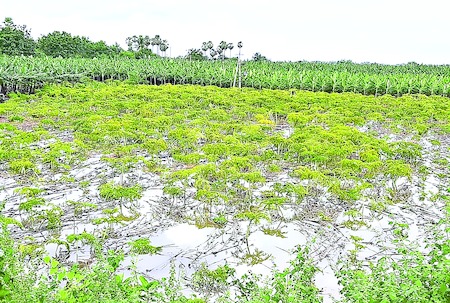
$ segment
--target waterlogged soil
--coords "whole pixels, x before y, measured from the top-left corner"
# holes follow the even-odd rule
[[[301,205],[285,205],[280,213],[280,221],[264,221],[259,224],[253,224],[247,221],[232,221],[223,226],[203,226],[195,220],[201,205],[191,197],[171,199],[163,191],[164,183],[158,175],[138,170],[123,174],[122,181],[139,183],[144,190],[141,198],[122,209],[125,216],[132,216],[127,207],[132,207],[139,212],[139,217],[131,222],[122,222],[112,225],[91,223],[92,219],[104,217],[102,210],[111,208],[111,204],[104,201],[99,197],[97,188],[107,178],[118,182],[120,178],[101,160],[102,156],[96,155],[83,162],[69,173],[70,182],[61,180],[64,176],[60,174],[43,176],[49,183],[38,186],[46,191],[41,196],[50,204],[59,206],[63,209],[62,226],[56,230],[47,230],[45,225],[12,229],[13,237],[26,243],[41,243],[49,254],[68,264],[76,262],[82,264],[92,262],[94,257],[89,245],[76,244],[68,252],[64,245],[53,243],[55,239],[65,240],[68,235],[80,233],[84,231],[98,235],[107,231],[108,235],[104,248],[129,250],[127,243],[136,238],[148,238],[154,246],[162,247],[162,251],[155,255],[128,256],[122,266],[122,270],[129,271],[133,262],[137,270],[152,278],[157,279],[168,276],[172,262],[181,271],[189,277],[203,262],[212,267],[227,264],[232,265],[240,275],[250,272],[268,275],[274,267],[286,268],[296,246],[309,244],[312,248],[312,255],[322,271],[316,278],[316,283],[325,297],[339,298],[339,287],[333,272],[336,261],[352,248],[352,236],[359,236],[364,247],[359,257],[372,261],[386,254],[393,254],[395,247],[392,243],[393,222],[408,224],[407,237],[424,245],[428,229],[442,217],[443,202],[433,200],[444,188],[446,180],[442,180],[433,173],[425,177],[413,176],[412,181],[398,180],[398,186],[407,199],[406,203],[399,202],[388,206],[382,211],[373,211],[362,201],[357,201],[353,207],[360,210],[356,218],[345,214],[344,208],[329,210],[336,219],[323,221],[306,212]],[[23,179],[4,174],[0,180],[2,187],[0,199],[6,202],[3,214],[24,223],[28,217],[18,210],[22,198],[15,191],[23,187]],[[96,211],[91,210],[75,215],[68,201],[84,201],[98,206]],[[438,148],[431,147],[424,163],[432,163],[432,154],[443,155]],[[318,207],[328,207],[325,194],[315,198]],[[345,227],[345,222],[358,221],[352,228]],[[84,187],[79,185],[88,180],[90,186]],[[286,176],[275,181],[282,182],[290,178]],[[274,182],[268,182],[264,187],[269,188]],[[439,171],[438,167],[430,166],[435,171]]]
[[[19,226],[11,226],[12,236],[25,247],[33,247],[35,252],[47,253],[68,265],[75,263],[86,266],[96,261],[92,245],[83,240],[69,241],[70,235],[89,233],[100,239],[104,250],[122,250],[126,255],[120,269],[128,274],[135,269],[150,278],[157,279],[168,276],[171,265],[185,278],[185,291],[192,292],[190,276],[205,263],[211,270],[220,265],[230,264],[239,275],[251,272],[268,276],[274,268],[282,269],[287,266],[296,246],[310,245],[312,258],[321,271],[314,280],[327,302],[339,298],[339,286],[335,273],[339,259],[346,258],[357,242],[361,248],[357,257],[369,261],[396,253],[394,241],[400,237],[407,239],[425,251],[430,230],[442,218],[449,188],[450,137],[442,130],[448,121],[439,118],[441,108],[428,122],[411,129],[410,116],[364,121],[358,125],[344,117],[334,117],[337,126],[325,118],[325,111],[310,117],[300,109],[294,110],[291,103],[290,119],[277,120],[265,98],[279,98],[280,103],[290,96],[289,92],[228,91],[209,88],[160,87],[143,89],[139,86],[101,85],[95,84],[91,87],[71,88],[52,87],[41,95],[8,100],[28,107],[22,112],[12,106],[0,112],[3,116],[0,141],[10,144],[15,137],[20,151],[29,150],[38,153],[30,156],[34,165],[12,166],[19,159],[23,161],[27,153],[9,157],[0,149],[0,199],[4,204],[3,215],[16,219]],[[168,146],[158,149],[156,138],[150,147],[140,148],[136,134],[141,130],[110,122],[115,113],[100,111],[98,91],[107,90],[107,96],[117,95],[117,99],[110,100],[113,108],[119,102],[123,115],[135,115],[124,103],[127,96],[145,117],[135,116],[143,122],[157,112],[158,94],[174,99],[169,107],[185,116],[154,137],[166,142]],[[231,109],[234,103],[220,103],[224,94],[233,101],[244,100],[260,110],[239,117],[248,128],[229,133],[237,137],[217,140],[211,138],[225,132],[226,126],[211,135],[207,127],[191,122],[202,115],[206,108],[191,106],[196,115],[190,115],[179,102],[192,102],[190,94],[200,103],[215,96],[223,116],[236,115]],[[100,141],[83,133],[85,120],[68,115],[50,114],[51,123],[42,117],[26,117],[51,99],[62,112],[65,105],[77,98],[95,102],[88,107],[97,115],[90,117],[102,131],[98,135]],[[355,139],[356,135],[379,144],[385,144],[395,152],[377,152],[374,160],[365,160],[364,152],[356,147],[343,153],[340,166],[321,160],[333,144],[341,146]],[[337,103],[342,97],[358,103],[357,95],[318,94],[298,92],[295,102],[307,102],[309,107]],[[311,142],[311,152],[289,152],[299,142],[307,142],[320,135],[327,136],[340,127],[346,127],[338,137],[348,139]],[[138,188],[138,195],[133,198],[112,198],[101,190],[105,184],[123,188]],[[131,242],[138,239],[149,239],[152,246],[162,248],[155,254],[139,254],[131,251]],[[228,142],[231,150],[208,153],[207,145]],[[234,153],[232,148],[242,148],[238,143],[254,144],[257,148],[249,152]],[[352,167],[357,163],[380,163],[381,167],[369,175],[364,175],[372,166]],[[45,130],[45,134],[26,143],[19,141],[27,135]],[[55,147],[59,148],[54,165],[44,156],[52,154]],[[193,127],[189,131],[176,134],[177,124],[180,128]],[[372,116],[387,112],[374,106]],[[386,97],[381,103],[389,107],[392,100]],[[318,126],[321,133],[305,135]],[[74,123],[59,123],[64,119],[74,119]],[[268,149],[276,156],[267,160]],[[40,191],[30,195],[29,188],[36,188]],[[190,154],[195,154],[195,160],[185,160]],[[200,135],[192,139],[191,134],[200,130]],[[26,202],[40,200],[28,208]],[[147,111],[151,99],[153,112]],[[308,123],[300,128],[298,123]]]

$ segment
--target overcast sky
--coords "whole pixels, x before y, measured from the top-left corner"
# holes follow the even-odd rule
[[[412,61],[429,64],[450,64],[450,22],[449,11],[450,3],[446,0],[318,0],[314,1],[298,0],[233,0],[223,1],[189,0],[107,0],[39,0],[0,0],[0,18],[11,17],[16,24],[24,24],[31,28],[33,37],[37,38],[56,30],[89,37],[93,41],[103,40],[110,44],[117,42],[125,48],[125,37],[142,34],[152,36],[158,34],[169,42],[171,56],[185,55],[190,48],[200,48],[203,41],[211,40],[216,45],[222,40],[235,43],[242,40],[244,57],[249,58],[257,51],[271,60],[284,61],[326,61],[349,60],[356,62],[372,62],[398,64]],[[237,46],[232,51],[237,54]]]

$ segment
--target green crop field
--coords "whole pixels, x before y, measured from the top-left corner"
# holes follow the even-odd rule
[[[150,60],[139,60],[124,58],[101,58],[95,59],[36,57],[11,57],[2,55],[0,59],[0,84],[3,95],[11,91],[32,92],[46,83],[76,82],[86,78],[102,81],[107,79],[128,80],[134,83],[157,84],[186,84],[213,85],[221,87],[237,86],[236,59],[195,61],[184,59],[154,58]],[[352,92],[367,95],[377,95],[389,94],[397,97],[406,94],[416,94],[450,96],[450,65],[437,66],[412,63],[394,66],[378,64],[357,64],[346,61],[333,63],[313,62],[289,62],[245,61],[241,69],[241,82],[244,87],[276,89],[298,89],[316,92]]]
[[[208,85],[231,86],[236,61],[194,62],[162,59],[150,61],[14,58],[0,57],[0,79],[5,91],[32,91],[51,81],[33,94],[9,93],[9,98],[0,107],[0,302],[320,302],[334,298],[340,302],[450,302],[449,223],[450,100],[448,96],[448,67],[370,65],[303,63],[246,63],[242,69],[248,73],[241,88],[223,88]]]

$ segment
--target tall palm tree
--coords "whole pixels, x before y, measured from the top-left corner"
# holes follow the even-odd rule
[[[163,40],[160,42],[159,49],[160,49],[163,54],[164,52],[164,57],[166,54],[166,52],[169,47],[168,41],[167,40]]]
[[[155,37],[151,39],[151,43],[152,47],[153,50],[153,46],[157,46],[157,52],[159,55],[159,48],[161,44],[162,40],[161,41],[160,35],[155,35]]]
[[[217,54],[216,50],[212,49],[210,49],[210,55],[213,60],[214,58]]]
[[[218,50],[219,54],[222,54],[223,52],[222,59],[226,58],[225,57],[225,50],[227,49],[228,45],[226,41],[222,41],[219,43]],[[219,49],[221,50],[219,53]]]
[[[148,35],[144,36],[142,35],[138,35],[140,36],[133,35],[132,37],[128,37],[127,36],[126,41],[128,48],[128,50],[141,51],[146,49],[150,46],[151,42],[151,40]]]
[[[231,57],[231,52],[234,47],[233,43],[228,43],[227,47],[230,51],[230,59]]]
[[[219,57],[219,60],[222,55],[224,51],[221,47],[220,44],[218,47],[217,45],[216,52],[218,55],[218,59]]]
[[[211,54],[211,50],[213,50],[213,46],[214,46],[212,42],[213,41],[208,41],[207,44],[208,49],[210,50],[210,54]]]
[[[154,52],[154,46],[156,45],[156,41],[155,38],[151,38],[151,44],[153,54]]]
[[[206,55],[206,51],[209,49],[208,42],[204,42],[203,41],[202,46],[201,48],[204,53],[205,57]]]
[[[140,35],[139,36],[136,42],[137,42],[138,46],[138,51],[140,51],[148,48],[149,45],[150,47],[151,42],[149,37],[148,35],[144,36]]]
[[[240,61],[241,49],[243,46],[242,40],[241,42],[240,40],[237,44],[237,45],[239,49],[238,57]]]
[[[126,38],[126,43],[128,47],[128,51],[132,51],[133,49],[133,41],[138,37],[134,35],[135,36],[129,37]]]

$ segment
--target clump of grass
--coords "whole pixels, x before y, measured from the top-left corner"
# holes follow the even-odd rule
[[[130,245],[131,249],[130,251],[133,253],[141,255],[145,254],[149,254],[151,255],[160,253],[162,251],[162,247],[154,246],[153,246],[148,238],[139,238],[141,239],[134,240],[128,243]]]
[[[28,212],[32,210],[34,207],[39,206],[45,205],[46,202],[45,201],[43,198],[33,197],[23,202],[22,201],[19,205],[19,210]]]
[[[119,201],[117,200],[133,201],[138,199],[142,197],[142,192],[143,190],[141,186],[137,184],[133,186],[127,186],[117,185],[111,182],[99,186],[99,190],[100,196],[107,201]]]
[[[22,122],[24,121],[24,117],[17,115],[12,115],[14,116],[10,116],[8,119],[8,121],[13,122]]]
[[[35,197],[44,191],[44,190],[38,188],[28,187],[25,187],[21,188],[14,190],[14,192],[27,197],[27,198],[31,198]]]
[[[34,163],[27,159],[19,159],[17,160],[13,160],[9,162],[9,168],[12,173],[17,174],[24,175],[37,174],[41,173],[37,167]]]

